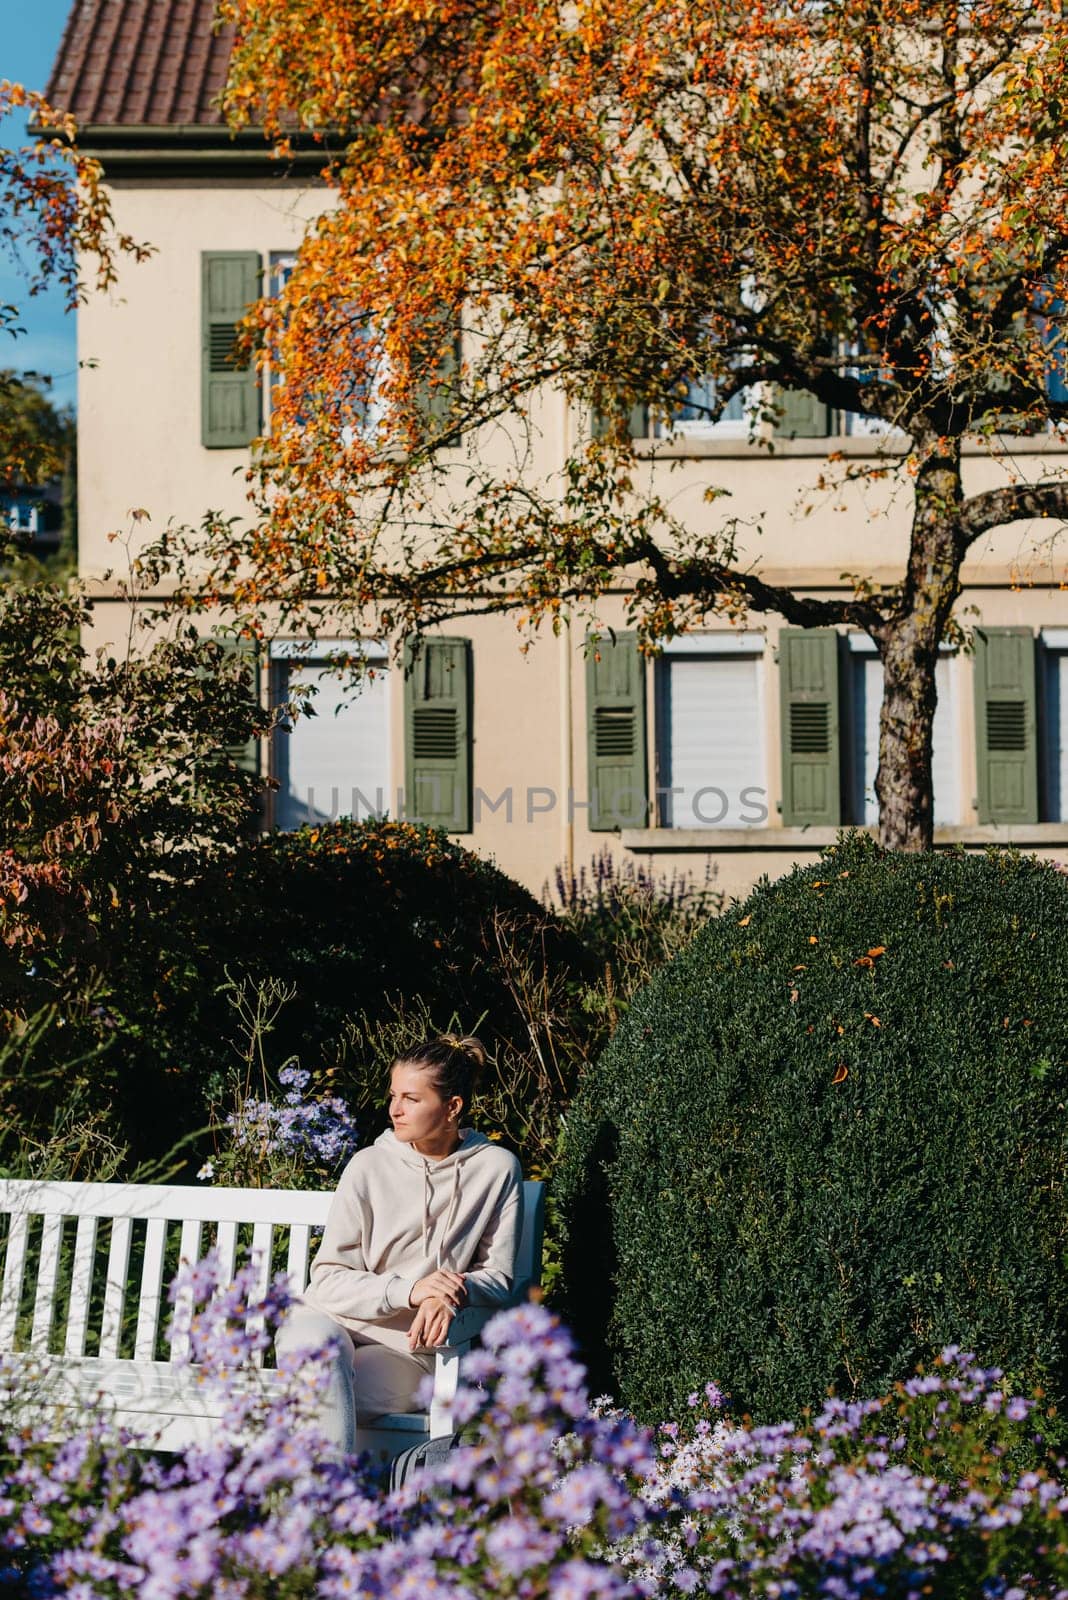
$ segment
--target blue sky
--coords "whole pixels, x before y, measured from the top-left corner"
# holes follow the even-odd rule
[[[31,298],[26,293],[26,283],[12,258],[0,255],[0,301],[18,305],[25,335],[0,345],[0,365],[49,374],[53,380],[51,392],[58,404],[74,404],[76,385],[75,316],[64,311],[62,297],[50,291]],[[39,90],[44,90],[72,0],[0,0],[0,76]],[[0,120],[0,144],[9,147],[24,140],[24,119],[11,117]]]

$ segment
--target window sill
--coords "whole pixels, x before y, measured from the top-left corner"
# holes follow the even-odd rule
[[[904,458],[910,451],[910,441],[906,435],[895,432],[880,436],[832,436],[812,438],[748,440],[727,437],[711,438],[637,439],[633,441],[635,453],[639,458],[676,460],[709,458],[732,459],[786,460],[801,458],[825,458],[834,453],[850,459],[869,459]],[[989,439],[967,439],[961,444],[964,458],[1009,455],[1017,456],[1059,455],[1068,453],[1068,435],[995,435]]]
[[[834,844],[841,830],[836,827],[778,827],[754,826],[746,828],[673,829],[669,828],[623,829],[620,836],[623,847],[637,853],[760,851],[815,851]],[[1040,848],[1068,847],[1068,821],[1036,824],[942,826],[935,829],[935,848],[996,845]],[[875,828],[857,829],[875,836]]]

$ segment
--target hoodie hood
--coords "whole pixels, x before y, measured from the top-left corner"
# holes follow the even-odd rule
[[[422,1175],[422,1244],[425,1255],[430,1259],[433,1243],[433,1258],[437,1269],[447,1265],[447,1244],[460,1206],[460,1176],[463,1165],[474,1153],[491,1144],[485,1136],[471,1129],[461,1129],[459,1145],[446,1156],[433,1161],[417,1152],[412,1145],[399,1140],[392,1129],[386,1129],[375,1141],[375,1149],[382,1151],[383,1155]],[[437,1231],[436,1242],[432,1237],[435,1231],[432,1212],[434,1199],[445,1182],[449,1184],[449,1198],[442,1225]]]

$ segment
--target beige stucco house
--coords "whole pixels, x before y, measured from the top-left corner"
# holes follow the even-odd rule
[[[785,632],[777,618],[754,616],[738,628],[716,620],[647,663],[624,640],[589,662],[578,626],[521,654],[512,621],[482,618],[456,623],[411,678],[387,663],[350,704],[289,636],[270,641],[262,663],[269,692],[281,693],[294,672],[319,683],[318,716],[301,722],[261,755],[276,783],[269,818],[277,826],[370,809],[449,816],[458,837],[539,892],[561,864],[579,868],[603,848],[662,873],[685,869],[734,893],[814,855],[842,823],[872,824],[880,674],[865,637]],[[231,327],[260,284],[278,283],[324,195],[314,180],[314,153],[280,169],[255,136],[230,137],[212,104],[225,74],[229,41],[211,31],[212,0],[75,0],[48,92],[80,119],[83,144],[102,158],[119,227],[156,248],[148,263],[126,267],[114,292],[93,296],[79,316],[81,570],[94,589],[98,640],[125,638],[126,606],[108,572],[117,562],[109,534],[127,529],[131,510],[195,525],[207,510],[244,518],[249,442],[261,426],[265,396],[254,375],[225,367]],[[1003,528],[972,552],[961,618],[986,630],[976,655],[947,649],[939,666],[935,764],[937,842],[1014,842],[1068,860],[1068,549],[1048,542],[1048,526]],[[677,513],[698,521],[718,513],[703,498],[710,482],[731,492],[731,513],[764,529],[752,552],[770,577],[820,595],[839,593],[858,569],[883,580],[900,571],[907,546],[909,492],[895,480],[816,489],[831,449],[848,461],[901,451],[891,435],[865,432],[863,419],[807,408],[797,412],[772,449],[750,440],[744,417],[729,415],[713,425],[682,420],[670,439],[640,439],[636,447]],[[1012,438],[1006,456],[977,446],[967,462],[969,491],[1046,470],[1065,444],[1045,436]],[[550,396],[537,416],[538,452],[552,468],[586,420]],[[602,613],[604,623],[622,621],[622,602]]]

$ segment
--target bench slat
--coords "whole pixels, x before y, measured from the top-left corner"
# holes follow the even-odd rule
[[[166,1220],[154,1216],[147,1224],[145,1251],[139,1300],[134,1356],[135,1361],[153,1361],[160,1316],[166,1235]]]
[[[265,1295],[271,1278],[271,1259],[274,1228],[271,1222],[260,1222],[254,1223],[251,1255],[256,1267],[254,1294],[260,1299]],[[249,1333],[258,1333],[264,1327],[264,1318],[258,1315],[248,1317],[246,1325]],[[261,1367],[263,1358],[262,1352],[257,1352],[253,1358],[256,1365]]]
[[[305,1224],[293,1224],[290,1230],[290,1234],[287,1259],[287,1270],[293,1294],[302,1294],[307,1285],[308,1278],[311,1228]]]
[[[131,1243],[132,1223],[130,1219],[120,1217],[113,1221],[111,1234],[100,1342],[100,1357],[115,1359],[118,1355]]]
[[[280,1224],[299,1222],[322,1226],[333,1195],[327,1192],[108,1183],[61,1183],[0,1179],[0,1212],[78,1216],[149,1218],[157,1217],[173,1221],[189,1219],[205,1222],[249,1222],[264,1221]]]
[[[237,1222],[221,1221],[217,1231],[216,1250],[221,1268],[223,1282],[231,1282],[236,1271]]]
[[[201,1249],[202,1223],[195,1219],[187,1219],[183,1222],[180,1243],[180,1261],[192,1267],[200,1259]]]
[[[46,1215],[43,1222],[41,1250],[38,1268],[30,1346],[32,1352],[39,1354],[47,1351],[54,1314],[63,1218],[56,1215]]]
[[[65,1354],[69,1357],[84,1356],[89,1313],[91,1284],[98,1229],[98,1218],[84,1216],[78,1219],[75,1242],[70,1299],[65,1340]]]
[[[12,1216],[8,1239],[2,1290],[0,1294],[0,1351],[11,1352],[14,1347],[27,1247],[28,1220],[25,1215]]]
[[[190,1340],[188,1318],[192,1310],[192,1292],[186,1284],[176,1295],[173,1310],[174,1323],[176,1329],[171,1340],[170,1355],[171,1362],[183,1362],[188,1359],[190,1351]],[[200,1258],[202,1230],[202,1225],[199,1221],[188,1219],[183,1222],[180,1245],[180,1259],[183,1264],[193,1266]]]

